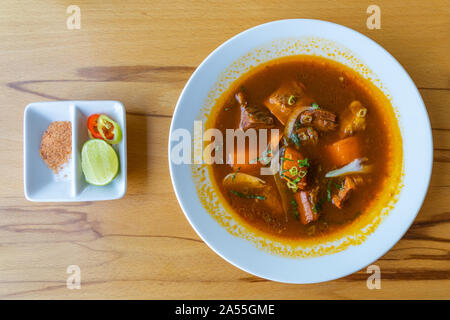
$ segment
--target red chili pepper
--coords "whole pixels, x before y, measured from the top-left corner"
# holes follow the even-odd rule
[[[110,118],[107,116],[103,114],[102,113],[98,119],[98,122],[97,127],[104,140],[111,144],[116,144],[120,142],[122,138],[122,135],[121,130],[118,124]]]
[[[104,139],[98,130],[98,119],[100,115],[98,114],[93,114],[89,116],[87,122],[88,129],[92,137],[98,139]]]

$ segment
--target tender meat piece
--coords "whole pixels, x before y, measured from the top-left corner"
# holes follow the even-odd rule
[[[240,106],[241,110],[241,118],[239,128],[243,130],[246,130],[250,128],[258,129],[263,128],[270,128],[274,127],[274,120],[270,113],[262,106],[253,105],[249,105],[243,92],[239,91],[235,96]]]
[[[298,106],[306,106],[311,105],[314,101],[308,94],[304,85],[299,81],[290,81],[284,83],[273,93],[268,97],[264,103],[273,115],[284,125],[286,124],[289,115],[294,108]]]
[[[336,121],[336,116],[334,113],[320,109],[316,109],[314,110],[308,110],[304,112],[300,116],[300,122],[303,126],[307,126],[307,125],[311,126],[317,130],[326,132],[335,130],[337,126]]]
[[[342,209],[345,202],[350,196],[354,190],[356,190],[358,186],[362,184],[364,182],[363,181],[362,177],[358,176],[346,176],[344,181],[340,189],[337,194],[333,195],[332,200],[332,202],[337,208]]]
[[[297,204],[297,208],[300,218],[301,223],[305,225],[311,223],[319,218],[319,214],[317,209],[319,186],[309,191],[302,191],[295,193],[294,197]]]
[[[298,137],[301,145],[317,145],[319,136],[316,130],[315,130],[311,127],[301,127],[299,128],[294,130],[294,132]]]
[[[366,122],[367,110],[359,101],[355,100],[348,107],[343,113],[341,117],[341,122],[340,135],[343,137],[347,137],[355,134],[356,132],[365,130],[366,126]]]

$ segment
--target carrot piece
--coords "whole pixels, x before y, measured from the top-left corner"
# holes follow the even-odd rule
[[[333,163],[337,166],[342,166],[347,164],[357,158],[360,158],[362,155],[359,137],[353,136],[338,141],[327,147],[328,155]]]
[[[305,159],[303,155],[295,149],[291,147],[287,147],[284,153],[282,169],[282,178],[288,181],[294,182],[298,179],[297,187],[302,190],[306,188],[307,184],[307,179],[306,177],[308,170],[307,166],[302,165],[298,162]]]
[[[309,193],[306,191],[302,191],[294,193],[294,198],[297,204],[297,210],[299,214],[301,223],[305,225],[313,221],[317,220],[319,216],[318,214],[314,212],[314,209],[311,203],[308,198],[309,198]]]

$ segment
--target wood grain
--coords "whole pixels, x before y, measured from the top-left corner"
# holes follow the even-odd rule
[[[0,95],[2,99],[0,125],[1,156],[0,213],[0,299],[28,298],[112,298],[207,298],[334,299],[450,298],[450,292],[450,108],[450,60],[450,1],[377,2],[382,12],[382,30],[369,30],[365,28],[367,1],[244,1],[129,1],[101,2],[76,1],[81,8],[82,30],[66,30],[66,9],[73,1],[5,1],[0,12]],[[298,17],[322,19],[342,24],[366,34],[393,54],[410,74],[422,94],[432,123],[434,142],[434,167],[429,191],[419,215],[405,236],[389,252],[376,262],[382,270],[382,290],[368,290],[366,286],[367,273],[363,270],[339,280],[313,285],[290,285],[276,283],[252,276],[230,265],[210,250],[197,236],[186,220],[174,196],[168,171],[167,150],[168,132],[175,103],[187,79],[206,55],[228,38],[250,27],[273,20]],[[128,193],[118,201],[74,203],[31,203],[24,200],[22,178],[22,126],[24,105],[34,101],[63,99],[114,99],[122,101],[127,108],[128,146]],[[82,271],[82,290],[66,289],[66,267],[71,264],[79,265]]]

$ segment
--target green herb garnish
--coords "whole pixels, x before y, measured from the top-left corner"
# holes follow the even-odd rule
[[[232,177],[232,181],[234,181],[236,175],[239,171],[241,167],[237,167],[239,168],[233,173]]]
[[[272,157],[271,158],[272,151],[270,147],[270,144],[263,153],[262,155],[262,159],[259,161],[262,161],[264,165],[265,164],[269,163],[271,161]]]
[[[251,199],[266,200],[266,197],[264,196],[250,194],[249,197]]]
[[[331,180],[329,180],[327,186],[327,196],[328,202],[331,202],[332,197],[331,196]]]
[[[230,190],[230,192],[237,196],[241,197],[242,198],[246,198],[246,194],[245,196],[244,194],[234,190]]]
[[[230,190],[231,192],[237,196],[242,197],[240,198],[255,199],[262,200],[266,200],[266,198],[265,196],[250,194],[247,195],[240,192],[234,190]]]
[[[297,135],[296,134],[292,134],[291,136],[291,140],[294,142],[297,147],[298,147],[302,146],[300,145],[300,141]]]
[[[320,212],[322,210],[323,204],[326,201],[325,198],[322,198],[318,200],[316,204],[313,208],[313,211],[316,213]]]
[[[320,109],[319,105],[316,103],[312,103],[312,108],[315,109]]]
[[[270,146],[268,146],[265,151],[264,150],[261,157],[258,157],[249,161],[249,164],[254,164],[258,162],[259,161],[263,164],[267,164],[271,161],[272,157],[270,155],[272,152],[270,148]]]
[[[334,183],[335,187],[339,190],[342,190],[344,188],[342,184],[340,184]]]
[[[297,161],[300,167],[310,167],[309,160],[308,162],[308,158],[304,158],[306,159],[300,160],[300,159]]]
[[[292,207],[293,205],[293,210],[291,210],[292,214],[296,220],[299,220],[299,213],[297,209],[298,209],[298,205],[296,201],[294,200],[296,199],[292,199],[291,201]]]
[[[291,205],[292,204],[294,208],[298,208],[298,205],[296,201],[294,200],[296,199],[292,199],[291,201]]]

